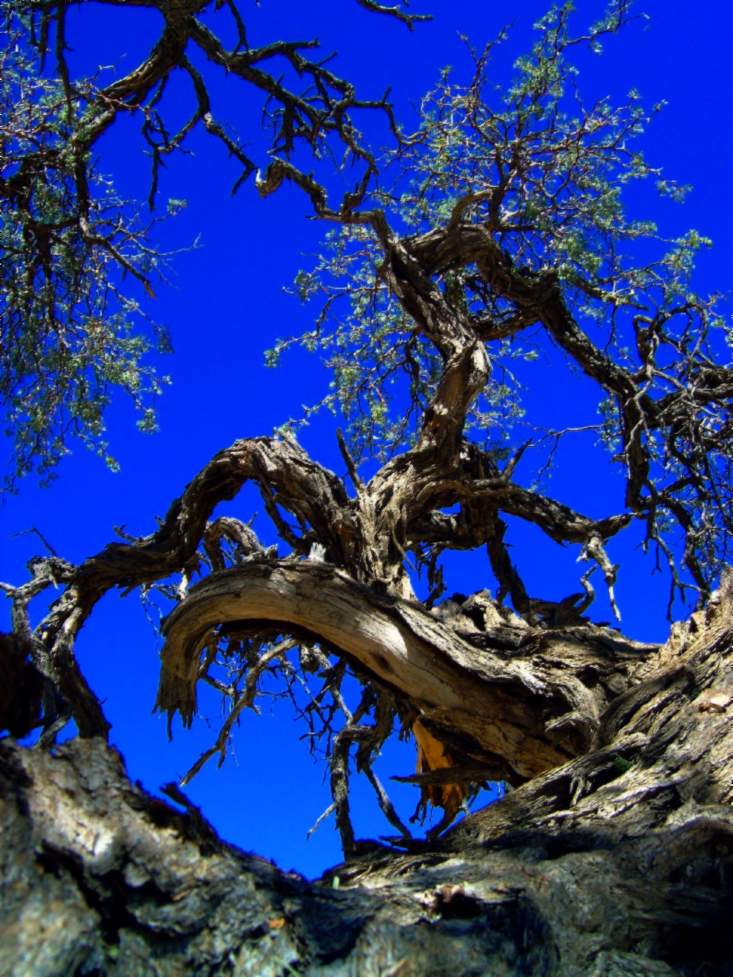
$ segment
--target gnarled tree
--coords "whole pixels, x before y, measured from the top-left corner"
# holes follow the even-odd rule
[[[621,108],[571,99],[568,51],[620,29],[630,17],[626,0],[616,0],[605,19],[579,38],[568,31],[569,6],[554,10],[538,25],[540,39],[497,104],[487,101],[485,83],[492,47],[477,56],[474,79],[464,88],[444,77],[412,135],[395,130],[396,148],[383,161],[364,149],[346,113],[367,104],[295,44],[250,50],[236,4],[227,6],[239,27],[239,45],[230,52],[197,18],[207,3],[160,4],[165,33],[147,61],[112,90],[94,90],[70,131],[83,134],[112,123],[119,107],[140,112],[154,155],[175,148],[189,129],[172,136],[152,107],[173,66],[191,76],[199,120],[217,137],[204,80],[186,58],[188,44],[267,92],[279,107],[277,140],[256,184],[265,196],[292,180],[335,230],[317,268],[298,277],[304,297],[323,296],[319,325],[303,342],[323,349],[336,377],[328,400],[345,414],[343,479],[311,459],[290,433],[239,441],[217,455],[190,483],[152,536],[110,545],[77,567],[56,558],[37,561],[31,582],[11,588],[16,637],[3,653],[4,669],[43,690],[43,747],[71,717],[80,739],[51,753],[1,748],[9,814],[3,821],[18,883],[5,915],[16,934],[5,952],[8,973],[174,973],[441,974],[727,974],[733,950],[722,923],[731,903],[733,704],[730,580],[711,596],[729,554],[732,369],[723,361],[718,300],[695,295],[689,280],[699,234],[664,243],[653,226],[625,216],[622,188],[633,180],[654,179],[662,192],[679,195],[632,146],[648,115],[634,96]],[[231,712],[214,745],[189,772],[225,749],[236,715],[255,702],[261,677],[273,668],[291,685],[310,672],[323,683],[305,707],[313,729],[329,737],[333,804],[347,862],[329,877],[338,890],[304,885],[225,849],[175,785],[168,793],[188,811],[183,816],[133,790],[104,745],[109,724],[74,659],[74,640],[100,598],[112,588],[156,587],[174,604],[165,622],[158,708],[192,722],[198,684],[207,680],[232,700]],[[625,472],[624,508],[591,519],[533,485],[561,431],[522,436],[519,389],[512,388],[509,362],[550,341],[596,385],[603,418],[597,431]],[[705,606],[662,647],[639,644],[590,619],[591,571],[599,569],[613,609],[616,572],[606,544],[638,519],[669,567],[672,589],[696,591]],[[507,544],[507,516],[531,523],[590,562],[579,593],[551,603],[530,592]],[[422,800],[443,807],[445,816],[424,841],[411,837],[370,764],[397,724],[415,735]],[[291,152],[297,137],[315,147],[328,133],[343,141],[361,169],[355,189],[336,202]],[[485,547],[498,590],[445,600],[439,561],[445,550]],[[397,835],[367,844],[356,839],[348,806],[351,755],[368,776]],[[288,555],[262,545],[249,525],[214,510],[253,482]],[[39,4],[42,50],[54,36],[66,102],[79,96],[62,56],[65,4]],[[444,832],[473,788],[490,779],[513,787],[505,798]],[[277,54],[314,81],[315,100],[291,95],[260,63]],[[23,914],[34,924],[49,917],[60,925],[46,936],[50,965],[32,947]],[[53,582],[64,591],[34,628],[28,603]],[[89,246],[115,246],[84,237],[84,179],[74,176],[76,231]],[[340,688],[348,671],[362,684],[361,702],[350,710]],[[91,794],[99,784],[119,801],[113,812]],[[399,9],[366,2],[367,8],[413,20]],[[382,464],[367,478],[360,464],[377,456]],[[36,692],[26,722],[39,719]],[[35,224],[25,244],[39,246]]]

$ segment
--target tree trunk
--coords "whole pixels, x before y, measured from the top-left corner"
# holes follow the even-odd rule
[[[22,749],[7,739],[0,747],[3,906],[0,910],[0,973],[5,977],[231,975],[258,977],[446,977],[674,975],[717,977],[733,974],[733,810],[733,587],[729,581],[705,610],[674,630],[669,642],[654,654],[640,655],[623,692],[610,701],[599,717],[591,749],[527,781],[498,802],[469,817],[443,837],[403,854],[365,843],[354,857],[313,884],[222,843],[200,814],[172,787],[178,811],[130,784],[119,756],[100,739],[79,739],[54,750]],[[397,600],[368,608],[375,621],[401,627],[409,645],[411,631]],[[325,582],[352,600],[357,592],[332,575]],[[472,674],[475,696],[486,678]],[[459,655],[447,667],[460,673]]]

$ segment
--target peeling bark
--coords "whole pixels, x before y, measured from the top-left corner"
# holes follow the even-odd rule
[[[0,909],[0,972],[9,977],[51,977],[92,974],[114,977],[172,977],[181,973],[321,977],[462,977],[531,975],[535,977],[725,977],[732,973],[733,943],[728,922],[733,904],[733,600],[730,584],[705,611],[674,631],[668,644],[636,661],[630,687],[610,702],[604,713],[598,747],[537,777],[458,825],[447,835],[404,855],[363,843],[361,852],[313,884],[222,843],[194,807],[181,812],[130,785],[119,756],[100,739],[76,740],[49,753],[18,748],[11,739],[0,744],[3,903]],[[403,629],[411,611],[385,604],[373,610]],[[322,585],[348,592],[348,586],[327,567]],[[292,576],[312,577],[312,567],[299,565]]]
[[[518,783],[586,751],[602,736],[601,717],[649,647],[624,641],[611,630],[586,626],[549,631],[530,628],[516,619],[514,624],[499,623],[483,631],[462,635],[415,603],[375,593],[334,568],[321,564],[266,561],[211,575],[193,589],[166,622],[162,673],[157,705],[172,717],[178,711],[189,725],[194,714],[201,648],[215,626],[234,622],[265,621],[312,634],[355,660],[368,673],[408,697],[424,719],[454,742],[461,741],[460,754],[466,761],[496,767],[496,778]]]
[[[0,727],[18,736],[43,723],[37,749],[0,742],[3,904],[0,908],[0,971],[3,977],[225,975],[352,977],[668,975],[730,977],[733,943],[725,923],[733,904],[733,584],[729,577],[719,594],[662,648],[634,643],[581,617],[594,595],[585,574],[581,593],[551,603],[529,594],[505,541],[504,514],[530,522],[556,542],[576,544],[603,572],[612,606],[616,569],[604,550],[605,542],[637,518],[668,559],[673,587],[686,587],[663,535],[670,519],[685,538],[681,558],[700,593],[706,595],[729,545],[730,404],[733,370],[711,362],[702,339],[713,324],[711,307],[690,296],[680,309],[656,300],[658,265],[601,278],[546,267],[507,250],[516,232],[543,236],[548,218],[567,223],[560,209],[517,229],[502,211],[505,194],[525,194],[522,157],[544,129],[524,126],[527,105],[494,146],[497,186],[470,190],[428,232],[400,237],[370,186],[377,167],[349,120],[349,110],[389,106],[357,100],[350,85],[307,56],[311,42],[248,48],[237,6],[229,2],[240,44],[231,53],[198,17],[210,4],[188,0],[166,7],[161,40],[139,67],[107,88],[78,145],[79,161],[122,110],[153,105],[173,68],[189,75],[197,104],[192,122],[154,147],[154,194],[162,145],[177,145],[199,121],[235,154],[247,175],[254,167],[211,116],[206,82],[185,56],[186,46],[271,97],[280,112],[276,142],[286,158],[299,141],[319,149],[328,133],[342,141],[363,172],[355,191],[330,208],[326,186],[275,154],[256,184],[265,197],[289,179],[308,195],[319,218],[364,229],[376,277],[399,307],[403,343],[420,340],[431,362],[414,395],[421,411],[413,442],[363,482],[342,438],[341,445],[354,491],[288,437],[238,440],[200,470],[151,536],[110,545],[75,568],[55,557],[32,563],[32,581],[0,587],[13,601],[14,638],[0,644],[0,664],[29,701],[0,697]],[[224,845],[175,785],[166,789],[183,813],[130,785],[118,756],[106,744],[110,724],[74,658],[74,640],[104,593],[156,585],[178,603],[166,622],[158,707],[191,723],[199,682],[223,639],[241,632],[240,709],[254,701],[258,679],[273,658],[301,642],[330,683],[323,686],[346,719],[340,727],[330,725],[332,794],[347,861],[313,885]],[[504,455],[471,440],[465,424],[482,391],[491,389],[492,344],[536,324],[616,407],[610,425],[626,467],[625,511],[593,519],[513,480],[525,446],[500,468]],[[466,785],[489,777],[507,781],[516,788],[503,800],[424,843],[410,837],[369,767],[370,757],[391,732],[396,715],[416,731],[422,793],[454,815]],[[625,276],[647,282],[630,324],[639,357],[592,340],[573,304],[574,288],[593,296],[613,325]],[[356,839],[348,814],[349,751],[353,747],[399,837],[392,848]],[[427,608],[442,594],[438,561],[443,550],[485,547],[500,590],[495,601],[485,591]],[[290,548],[287,560],[261,546],[249,526],[213,512],[249,482],[256,484],[278,537]],[[580,167],[605,120],[583,114],[569,133],[584,189],[596,170]],[[566,46],[563,9],[528,109],[537,112]],[[315,85],[312,96],[296,95],[266,69],[276,56]],[[51,585],[64,587],[41,623],[32,629],[28,603]],[[348,664],[363,685],[363,700],[352,713],[339,697]],[[411,559],[432,578],[426,606],[415,601],[407,565]],[[556,160],[558,112],[550,111],[543,155]],[[411,24],[418,17],[371,0],[360,5]],[[72,717],[80,740],[54,749],[55,734]],[[586,42],[626,21],[625,3],[614,26],[592,28]],[[51,2],[47,9],[63,27],[66,4]],[[682,336],[664,325],[677,314],[685,319]],[[607,218],[598,213],[595,228],[606,239]],[[207,568],[212,572],[190,590],[190,579]],[[481,62],[470,95],[479,98]],[[521,619],[501,606],[507,594]],[[623,145],[624,123],[611,126]]]

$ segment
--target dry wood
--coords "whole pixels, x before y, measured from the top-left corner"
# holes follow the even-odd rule
[[[231,622],[264,621],[310,633],[356,661],[359,666],[408,698],[422,717],[449,736],[462,739],[462,756],[473,761],[499,758],[506,765],[507,779],[518,783],[590,749],[602,733],[601,717],[649,648],[623,640],[612,631],[588,626],[551,632],[518,627],[510,653],[501,653],[502,629],[481,631],[481,650],[416,603],[375,593],[335,568],[320,563],[256,561],[239,568],[211,575],[193,589],[164,624],[166,640],[157,705],[172,717],[178,710],[186,724],[193,719],[201,647],[214,627]]]
[[[607,712],[606,744],[535,779],[460,824],[445,838],[399,855],[372,843],[314,885],[223,845],[183,796],[180,812],[130,785],[118,756],[99,739],[77,740],[50,752],[21,750],[8,741],[0,745],[0,846],[5,887],[0,910],[0,971],[8,977],[46,977],[85,972],[126,977],[172,977],[183,972],[236,974],[297,973],[303,977],[371,977],[444,977],[448,974],[545,977],[727,977],[733,952],[728,918],[733,901],[733,599],[730,584],[706,610],[675,631],[668,644],[638,661],[633,693],[623,693]]]

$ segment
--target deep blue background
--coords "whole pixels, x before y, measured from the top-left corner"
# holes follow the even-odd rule
[[[96,457],[77,447],[61,466],[58,480],[44,491],[28,481],[17,496],[0,501],[0,579],[18,584],[26,578],[25,561],[41,549],[36,536],[17,534],[36,526],[64,558],[77,562],[106,545],[120,524],[133,534],[147,534],[187,482],[214,453],[237,438],[266,433],[323,395],[328,378],[312,358],[293,352],[274,373],[263,366],[263,351],[277,339],[307,327],[310,313],[283,290],[316,250],[324,227],[306,219],[310,209],[301,195],[288,187],[262,202],[250,182],[233,198],[228,191],[238,172],[221,147],[196,137],[193,154],[172,160],[163,176],[162,197],[185,197],[188,209],[162,232],[166,247],[184,248],[200,236],[200,246],[173,257],[171,287],[159,286],[149,313],[171,329],[175,354],[160,365],[174,379],[160,405],[160,434],[149,438],[135,433],[130,405],[116,402],[109,417],[109,436],[122,470],[112,475]],[[715,250],[702,254],[696,282],[700,291],[727,290],[730,283],[733,130],[731,126],[730,38],[733,34],[733,6],[651,0],[641,7],[652,17],[646,30],[640,22],[606,43],[604,56],[579,55],[585,97],[623,96],[633,85],[650,104],[664,97],[670,103],[643,140],[649,159],[670,177],[695,185],[686,205],[658,204],[634,216],[656,218],[671,236],[694,226],[715,241]],[[545,2],[518,0],[507,15],[501,5],[469,0],[422,0],[420,7],[436,17],[410,34],[396,22],[364,12],[348,0],[304,4],[286,0],[263,0],[261,6],[243,3],[252,45],[273,39],[319,37],[325,51],[338,50],[337,70],[354,81],[364,97],[377,97],[390,85],[401,118],[414,121],[418,101],[448,63],[460,78],[471,69],[459,33],[481,46],[512,18],[512,39],[497,61],[495,82],[505,82],[512,59],[530,45],[530,24],[546,11]],[[189,793],[226,838],[312,876],[340,858],[337,837],[330,821],[306,845],[305,832],[328,802],[324,765],[313,762],[298,738],[304,731],[286,707],[265,701],[262,716],[246,715],[236,736],[235,755],[219,772],[211,763],[189,787]],[[182,774],[213,737],[221,713],[214,697],[202,696],[202,720],[167,744],[163,718],[149,714],[155,695],[160,641],[135,595],[106,597],[78,642],[82,666],[113,724],[112,739],[124,752],[131,775],[151,789]],[[73,12],[68,32],[78,70],[108,64],[132,66],[145,47],[156,18],[144,12],[91,4]],[[627,633],[645,640],[663,640],[669,628],[664,618],[668,584],[637,551],[640,534],[634,529],[610,548],[612,557],[624,563],[617,590]],[[561,451],[551,494],[593,515],[621,507],[620,485],[608,458],[594,450],[592,437],[579,436]],[[512,526],[513,551],[534,594],[557,599],[578,588],[577,550],[545,542],[535,530]],[[543,343],[539,361],[531,367],[528,404],[546,423],[576,422],[591,394],[584,381],[564,368],[559,355]],[[129,195],[143,195],[148,163],[132,124],[123,121],[99,147],[101,165]],[[240,128],[253,154],[266,143],[256,127],[259,102],[237,82],[221,77],[213,85],[222,117]],[[449,585],[465,592],[491,585],[484,553],[449,560]],[[326,419],[303,431],[299,438],[315,458],[342,473],[332,422]],[[392,830],[378,820],[368,789],[355,788],[356,832],[363,837]],[[410,773],[414,765],[414,750],[398,743],[382,758],[382,775]],[[228,510],[246,518],[263,508],[257,495],[246,490]],[[597,19],[602,4],[581,2],[578,24]],[[186,88],[173,86],[170,105],[183,116]],[[417,800],[412,787],[396,791],[406,815]],[[267,540],[272,534],[262,517],[255,526]]]

